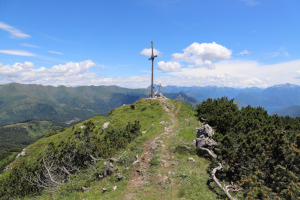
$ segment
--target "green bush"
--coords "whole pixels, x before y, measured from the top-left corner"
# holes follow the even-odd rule
[[[295,119],[279,117],[277,115],[269,116],[263,108],[254,108],[250,106],[245,107],[239,110],[233,99],[222,98],[213,100],[209,99],[198,105],[196,110],[198,118],[204,117],[208,123],[214,127],[216,131],[214,138],[219,142],[219,146],[216,150],[218,158],[222,160],[224,171],[219,174],[219,178],[226,181],[234,181],[244,188],[244,197],[247,199],[274,199],[279,197],[285,199],[295,199],[300,196],[299,169],[300,164],[299,151],[299,132],[300,118]]]

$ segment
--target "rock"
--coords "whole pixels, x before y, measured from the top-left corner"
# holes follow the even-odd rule
[[[111,122],[106,122],[103,124],[102,131],[103,132],[105,132],[108,127],[110,123]]]
[[[195,163],[196,162],[194,158],[191,157],[186,160],[189,162],[191,162]]]
[[[105,176],[102,175],[97,176],[101,179]]]
[[[114,192],[117,188],[116,184],[113,188]]]
[[[108,176],[113,174],[113,164],[112,163],[108,163],[106,166],[106,168],[104,172],[104,177]]]
[[[116,175],[116,176],[120,182],[123,178],[123,175],[119,173],[117,174]]]
[[[82,186],[82,190],[85,192],[91,189],[89,188],[91,187],[86,187]]]
[[[153,129],[154,125],[155,124],[151,124],[150,130]]]
[[[144,134],[148,131],[142,131],[142,134]]]
[[[79,127],[82,129],[86,127],[87,126],[83,125]]]
[[[200,128],[196,128],[196,137],[199,138],[204,136],[205,137],[212,137],[214,133],[212,127],[207,124],[206,124]]]
[[[210,138],[206,137],[200,137],[202,138],[197,138],[196,141],[196,149],[201,148],[199,147],[203,148],[202,147],[211,149],[218,145],[217,142]]]
[[[17,158],[21,156],[26,156],[26,149],[23,149],[21,153],[20,153],[15,157]]]
[[[105,187],[103,187],[103,193],[107,191],[107,188]]]

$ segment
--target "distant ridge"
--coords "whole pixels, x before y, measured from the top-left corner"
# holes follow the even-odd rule
[[[275,85],[264,89],[255,87],[249,88],[239,88],[221,87],[211,86],[199,87],[195,86],[191,87],[169,86],[165,86],[160,90],[164,93],[183,92],[190,97],[194,97],[200,102],[208,98],[217,99],[215,98],[227,97],[230,99],[234,98],[241,106],[245,106],[250,105],[254,107],[262,107],[266,109],[270,113],[271,113],[277,110],[283,109],[290,106],[296,105],[300,105],[300,86],[288,83],[285,84]]]
[[[300,106],[294,105],[295,106],[291,106],[277,111],[275,111],[271,114],[278,114],[280,116],[289,116],[294,118],[296,117],[300,117]]]

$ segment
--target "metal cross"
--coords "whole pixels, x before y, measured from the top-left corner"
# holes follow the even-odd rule
[[[160,92],[161,87],[163,87],[161,84],[161,83],[158,85],[159,89],[159,94]]]
[[[153,81],[153,70],[154,62],[154,58],[158,56],[156,55],[154,55],[153,48],[153,41],[151,41],[152,49],[152,54],[150,58],[147,60],[152,60],[152,71],[151,86],[151,92],[150,97],[153,98],[153,88],[154,90]]]

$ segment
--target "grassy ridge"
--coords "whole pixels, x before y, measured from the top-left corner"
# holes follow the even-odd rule
[[[9,166],[14,169],[6,171],[0,177],[0,194],[22,199],[30,199],[36,195],[43,195],[38,199],[122,199],[129,193],[134,192],[136,199],[168,199],[174,198],[193,199],[217,199],[216,194],[209,189],[206,183],[209,178],[207,171],[210,163],[203,158],[198,157],[195,152],[195,148],[192,143],[195,137],[195,127],[200,125],[196,118],[194,109],[188,105],[172,100],[167,100],[163,102],[156,100],[141,99],[134,104],[125,106],[112,110],[109,117],[95,116],[78,124],[61,131],[57,131],[45,136],[27,147],[26,156],[18,158]],[[56,154],[64,154],[70,146],[78,151],[78,155],[82,156],[81,163],[86,163],[84,152],[91,153],[96,157],[109,157],[120,158],[114,164],[115,173],[121,173],[125,178],[119,182],[114,175],[99,180],[98,175],[104,168],[103,161],[94,162],[87,165],[80,165],[80,173],[75,173],[69,182],[59,186],[59,191],[48,193],[35,187],[24,179],[24,175],[32,174],[42,168],[42,156],[49,147],[55,150]],[[128,188],[133,173],[140,165],[132,166],[136,155],[142,157],[145,142],[151,140],[164,131],[166,126],[174,126],[172,135],[163,135],[159,138],[157,147],[153,150],[155,155],[150,161],[151,165],[147,172],[149,180],[142,190],[134,191]],[[139,125],[139,134],[131,141],[117,130],[125,131],[138,121]],[[87,143],[83,147],[77,138],[84,138],[87,133]],[[102,125],[106,122],[111,122],[106,132],[102,133]],[[167,113],[162,107],[162,103],[171,110]],[[186,161],[190,157],[195,158],[195,163]],[[182,149],[182,145],[190,146],[190,150]],[[90,189],[83,193],[82,186]],[[107,187],[107,192],[102,192],[103,187]],[[91,150],[87,152],[84,147],[85,146]],[[117,191],[113,190],[113,186],[117,186]],[[118,139],[114,139],[114,135],[118,135]],[[166,182],[161,177],[167,177]],[[7,197],[2,195],[3,200]],[[109,148],[109,152],[104,151]]]
[[[59,149],[61,144],[65,142],[69,144],[75,145],[74,148],[78,148],[80,152],[82,147],[76,140],[76,134],[81,131],[83,136],[84,129],[80,128],[85,125],[88,129],[88,123],[93,123],[95,128],[93,131],[93,135],[94,135],[88,145],[92,146],[94,144],[98,145],[99,148],[110,148],[106,142],[101,139],[105,138],[105,133],[102,134],[102,125],[108,121],[111,123],[110,130],[115,130],[122,129],[130,122],[137,120],[140,122],[140,131],[147,130],[147,134],[140,137],[131,144],[134,151],[140,151],[139,146],[145,140],[163,128],[158,122],[162,121],[165,115],[161,107],[157,101],[151,101],[143,99],[134,104],[134,108],[129,105],[124,106],[114,110],[108,118],[100,116],[93,117],[81,123],[57,133],[51,136],[42,138],[26,148],[26,156],[19,158],[10,165],[14,170],[9,170],[2,174],[1,186],[4,191],[8,190],[4,188],[10,188],[11,181],[15,181],[18,180],[19,187],[15,185],[14,186],[16,196],[24,195],[24,185],[29,185],[28,190],[39,193],[40,189],[32,189],[35,188],[23,179],[22,174],[27,173],[31,173],[32,170],[41,168],[41,158],[45,149],[51,143]],[[22,191],[17,189],[22,186]],[[149,129],[153,123],[153,129]],[[101,142],[97,144],[98,138]],[[113,154],[107,154],[111,156]]]

